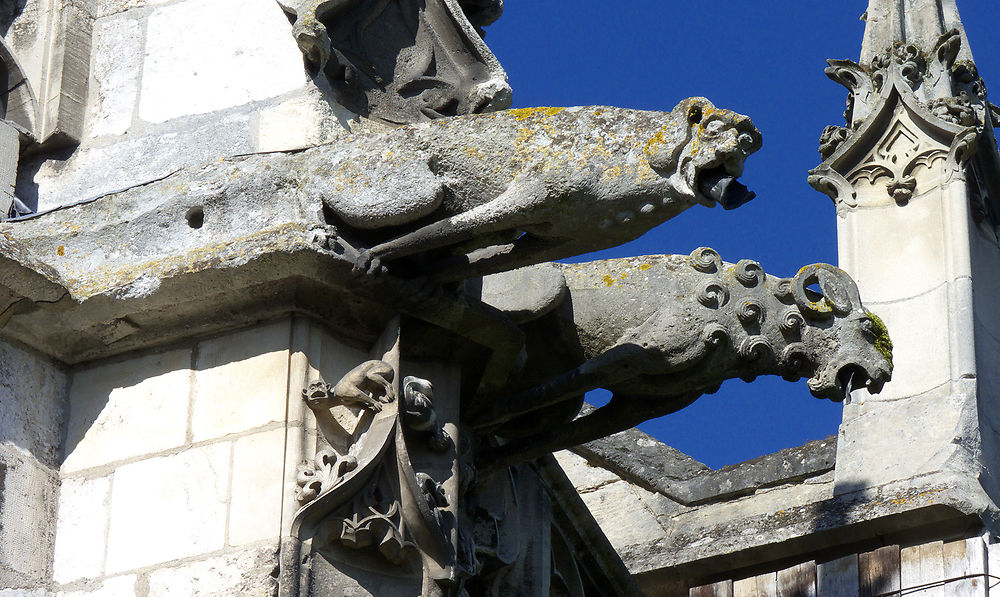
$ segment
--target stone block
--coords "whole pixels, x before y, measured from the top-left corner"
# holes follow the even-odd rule
[[[261,111],[257,118],[256,150],[261,152],[284,151],[304,148],[331,141],[335,138],[348,135],[347,122],[355,116],[318,93],[314,92],[291,99]]]
[[[198,348],[195,394],[192,422],[193,441],[200,441],[256,428],[271,423],[283,421],[285,416],[288,375],[288,348],[290,336],[290,323],[286,320],[204,342]]]
[[[290,31],[291,27],[279,6],[270,0],[190,0],[158,8],[149,17],[139,110],[140,119],[150,122],[162,122],[183,116],[211,112],[284,94],[305,85],[306,77],[300,53]]]
[[[557,461],[571,481],[578,492],[582,494],[594,491],[604,486],[622,480],[617,475],[602,467],[592,466],[584,458],[566,450],[553,453]]]
[[[8,445],[0,445],[0,572],[4,569],[14,571],[19,579],[42,584],[48,579],[51,572],[52,549],[58,480],[54,471],[40,464],[30,455]],[[0,587],[7,583],[0,577]],[[25,586],[22,581],[14,586]]]
[[[841,240],[839,263],[857,282],[865,304],[913,297],[937,287],[947,280],[946,232],[941,223],[945,217],[941,193],[934,193],[913,200],[904,207],[893,205],[880,208],[861,209],[847,213],[846,218],[838,222],[838,236]]]
[[[276,594],[278,557],[274,547],[258,547],[236,553],[188,563],[176,567],[160,569],[150,573],[148,595],[175,595],[189,597],[271,597]]]
[[[67,161],[52,159],[48,156],[35,158],[35,163],[25,162],[25,169],[38,168],[35,176],[19,178],[16,190],[19,197],[38,197],[40,210],[117,191],[163,177],[181,168],[216,160],[220,157],[253,151],[253,143],[249,136],[249,113],[236,111],[220,117],[194,119],[181,128],[154,131],[144,135],[130,134],[109,145],[97,146],[92,145],[76,151]],[[113,251],[115,246],[109,245],[108,250]]]
[[[651,511],[645,507],[642,494],[650,492],[622,481],[618,481],[603,486],[596,490],[581,494],[582,499],[596,519],[610,542],[619,551],[631,546],[655,541],[664,536],[665,530]]]
[[[92,66],[93,79],[96,84],[90,89],[90,116],[87,122],[88,136],[124,135],[132,122],[137,101],[142,61],[143,29],[141,21],[126,15],[117,15],[98,21],[95,27],[95,45]]]
[[[53,570],[53,576],[56,583],[64,584],[86,578],[96,578],[102,576],[107,531],[110,483],[110,477],[101,477],[93,480],[73,479],[63,479],[60,489]]]
[[[135,597],[140,593],[136,590],[137,578],[135,575],[126,575],[108,579],[99,584],[96,588],[59,593],[57,597]]]
[[[951,383],[933,392],[893,401],[873,401],[845,406],[844,422],[841,426],[835,473],[837,495],[896,481],[901,481],[955,466],[963,476],[972,473],[965,448],[978,435],[975,396],[953,390]]]
[[[893,343],[893,365],[892,380],[885,385],[881,393],[873,396],[863,389],[853,393],[852,400],[860,402],[889,400],[917,395],[931,390],[951,380],[951,356],[946,348],[950,346],[948,287],[943,285],[930,292],[907,300],[886,304],[874,304],[866,302],[866,306],[884,321]],[[930,347],[941,347],[937,351]]]
[[[71,414],[67,432],[66,455],[62,470],[64,474],[181,446],[185,441],[190,397],[191,361],[190,350],[175,350],[168,352],[99,366],[77,372],[74,376],[70,392]]]
[[[232,489],[232,500],[230,504],[229,545],[243,545],[261,540],[278,541],[281,531],[281,521],[285,436],[285,429],[279,428],[238,439],[234,443]]]
[[[231,445],[228,441],[189,450],[179,454],[136,462],[118,468],[114,475],[111,500],[106,572],[112,574],[218,550],[224,546]]]
[[[64,371],[40,355],[23,350],[6,343],[0,342],[0,398],[0,443],[11,444],[29,453],[42,462],[51,466],[58,466],[63,422],[66,412],[65,404],[68,378]]]

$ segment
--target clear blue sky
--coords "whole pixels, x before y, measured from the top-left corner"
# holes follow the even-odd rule
[[[734,211],[696,207],[626,246],[586,256],[585,260],[645,254],[688,253],[700,245],[717,249],[725,260],[757,259],[770,275],[791,276],[804,264],[816,262],[836,263],[836,217],[831,200],[807,186],[806,172],[819,163],[818,137],[827,124],[843,125],[846,91],[823,74],[826,58],[858,58],[864,25],[859,19],[868,1],[778,0],[720,0],[708,1],[644,0],[601,1],[507,0],[504,16],[488,29],[486,41],[506,69],[514,92],[514,107],[538,106],[607,105],[665,111],[687,96],[705,96],[717,105],[749,115],[763,134],[763,148],[749,159],[742,181],[759,195],[755,200]],[[761,377],[750,385],[738,380],[727,381],[716,395],[705,396],[684,411],[641,425],[641,429],[715,468],[836,434],[842,405],[812,398],[803,381],[789,383],[775,377]],[[986,84],[1000,87],[1000,43],[995,32],[998,3],[994,0],[957,0],[975,58]]]

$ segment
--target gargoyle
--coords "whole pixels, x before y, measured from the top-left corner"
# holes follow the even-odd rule
[[[404,127],[388,133],[355,137],[352,145],[333,154],[327,176],[316,176],[311,185],[338,219],[356,230],[381,229],[382,240],[363,239],[372,247],[363,253],[360,268],[376,272],[383,262],[420,255],[420,264],[407,269],[430,274],[439,281],[456,280],[612,247],[630,241],[695,204],[733,209],[755,196],[735,179],[742,173],[745,158],[760,147],[761,137],[749,118],[711,105],[705,98],[684,99],[669,114],[604,107],[522,109],[453,118]],[[389,188],[386,180],[407,181],[403,188]]]
[[[589,441],[633,426],[645,420],[681,409],[705,393],[713,393],[725,379],[774,374],[791,381],[807,376],[809,389],[817,397],[841,401],[853,390],[864,387],[877,394],[891,376],[891,342],[882,322],[863,307],[855,283],[843,270],[822,263],[803,267],[793,279],[779,279],[766,275],[757,263],[746,259],[735,265],[724,264],[714,251],[702,247],[688,256],[639,257],[562,266],[568,286],[568,298],[544,316],[524,325],[528,337],[526,369],[515,378],[524,380],[493,399],[490,409],[474,420],[477,425],[512,439],[492,456],[495,462],[506,462]],[[614,394],[609,404],[566,425],[561,424],[578,412],[584,391],[604,387]],[[566,372],[552,377],[553,370]]]

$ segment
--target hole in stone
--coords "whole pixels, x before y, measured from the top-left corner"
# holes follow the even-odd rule
[[[185,217],[189,226],[194,229],[198,229],[202,227],[204,222],[204,214],[202,206],[196,206],[191,208],[186,212]]]

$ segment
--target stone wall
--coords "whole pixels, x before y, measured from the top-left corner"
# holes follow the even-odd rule
[[[85,119],[79,149],[23,160],[17,194],[23,201],[42,210],[86,199],[160,178],[178,169],[232,155],[296,148],[317,144],[344,132],[351,115],[325,98],[307,76],[287,18],[274,0],[99,0],[92,8],[94,15]],[[38,50],[29,46],[24,52],[33,56]]]
[[[341,346],[305,320],[285,320],[164,351],[86,366],[74,373],[69,393],[70,406],[54,554],[53,577],[58,589],[72,595],[273,595],[277,589],[279,542],[294,512],[295,465],[316,444],[311,415],[306,416],[301,395],[305,382],[322,371],[335,380],[365,357],[363,353]]]
[[[28,588],[44,586],[50,578],[55,519],[61,441],[64,423],[67,376],[62,368],[36,353],[5,343],[0,343],[0,463],[0,588]]]

